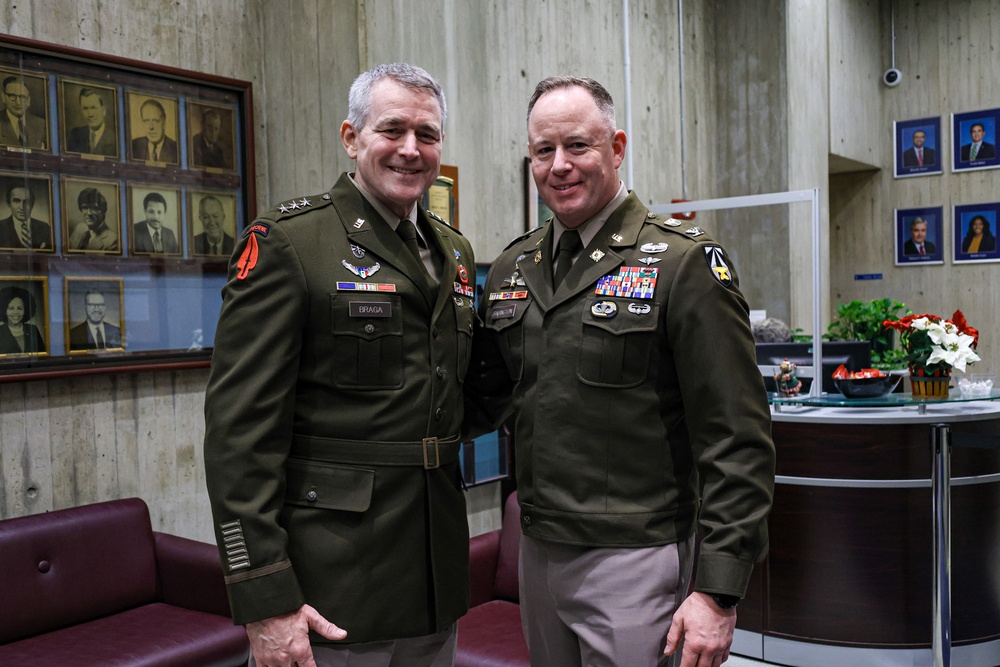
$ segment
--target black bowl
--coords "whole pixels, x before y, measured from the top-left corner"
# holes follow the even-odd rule
[[[901,380],[903,376],[890,374],[882,377],[877,377],[853,379],[833,379],[838,391],[848,398],[876,398],[884,396],[892,392]]]

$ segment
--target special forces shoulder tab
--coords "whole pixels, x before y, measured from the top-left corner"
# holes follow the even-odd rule
[[[303,197],[283,202],[275,207],[269,212],[276,222],[282,220],[290,218],[310,210],[324,207],[332,204],[332,200],[328,194]]]

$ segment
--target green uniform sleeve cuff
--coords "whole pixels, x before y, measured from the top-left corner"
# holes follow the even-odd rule
[[[743,560],[720,554],[701,554],[698,559],[694,590],[710,594],[716,594],[735,595],[741,598],[745,595],[753,567],[753,562]]]
[[[305,601],[293,569],[289,566],[260,576],[255,576],[250,572],[234,581],[234,576],[227,579],[227,587],[234,623],[241,625],[296,611],[303,605]]]

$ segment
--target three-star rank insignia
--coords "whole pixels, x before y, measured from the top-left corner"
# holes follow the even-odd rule
[[[706,260],[715,277],[723,286],[728,287],[733,284],[732,271],[726,263],[722,247],[714,245],[707,245],[704,249]]]

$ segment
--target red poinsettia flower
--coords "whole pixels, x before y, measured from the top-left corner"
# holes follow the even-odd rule
[[[956,310],[951,319],[952,323],[956,325],[961,333],[971,336],[974,340],[972,346],[974,350],[978,346],[979,334],[978,330],[968,324],[964,315],[960,310]]]

